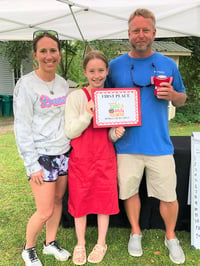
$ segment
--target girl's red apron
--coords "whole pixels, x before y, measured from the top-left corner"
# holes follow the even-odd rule
[[[69,191],[68,210],[71,215],[78,218],[90,214],[103,214],[108,215],[117,214],[119,211],[118,202],[117,179],[117,170],[115,150],[108,136],[108,128],[93,128],[93,123],[91,122],[87,129],[82,134],[80,137],[76,138],[71,141],[72,149],[69,160],[68,179]],[[91,98],[86,88],[82,88],[84,91],[89,101]]]

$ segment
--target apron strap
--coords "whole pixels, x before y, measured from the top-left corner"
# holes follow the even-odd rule
[[[86,88],[81,88],[85,93],[87,97],[88,101],[92,100],[91,99],[91,97],[89,93]]]

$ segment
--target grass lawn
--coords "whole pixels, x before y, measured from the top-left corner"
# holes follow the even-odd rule
[[[186,125],[188,124],[179,124],[172,122],[170,122],[169,125],[170,131],[170,135],[173,136],[191,136],[192,132],[200,132],[200,123],[198,124],[192,124]]]
[[[0,265],[5,266],[19,265],[18,266],[24,265],[21,257],[21,253],[24,243],[26,226],[28,219],[34,211],[35,206],[31,190],[26,178],[23,162],[19,156],[16,147],[13,133],[12,131],[0,136],[0,201],[1,205],[0,212]],[[143,246],[144,254],[142,257],[136,258],[129,256],[127,252],[127,242],[129,238],[130,228],[109,228],[107,239],[108,251],[103,262],[98,265],[116,266],[126,265],[151,265],[162,266],[174,265],[170,260],[168,256],[168,252],[163,243],[165,231],[161,230],[143,230]],[[186,261],[184,265],[200,265],[200,251],[191,247],[190,242],[190,232],[178,231],[176,233],[185,252],[186,256]],[[72,252],[76,241],[74,228],[65,228],[59,227],[57,239],[62,246]],[[53,257],[49,257],[42,254],[42,244],[45,238],[44,229],[37,242],[38,254],[43,264],[47,266],[60,265],[74,265],[71,259],[66,262],[57,262]],[[170,131],[171,135],[190,135],[194,131],[200,131],[200,125],[179,125],[170,123]],[[89,227],[86,232],[87,252],[90,252],[96,241],[97,231],[96,227]],[[89,263],[85,265],[93,265]]]

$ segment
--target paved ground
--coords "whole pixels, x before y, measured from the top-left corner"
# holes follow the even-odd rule
[[[13,131],[13,117],[8,117],[8,118],[1,120],[0,121],[0,135],[7,133],[9,131]]]

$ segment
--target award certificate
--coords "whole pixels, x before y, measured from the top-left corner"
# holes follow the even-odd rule
[[[140,92],[139,88],[103,88],[101,89],[92,89],[92,98],[94,102],[95,108],[94,112],[93,125],[95,128],[100,127],[107,127],[130,126],[141,126],[141,115],[140,96]]]

